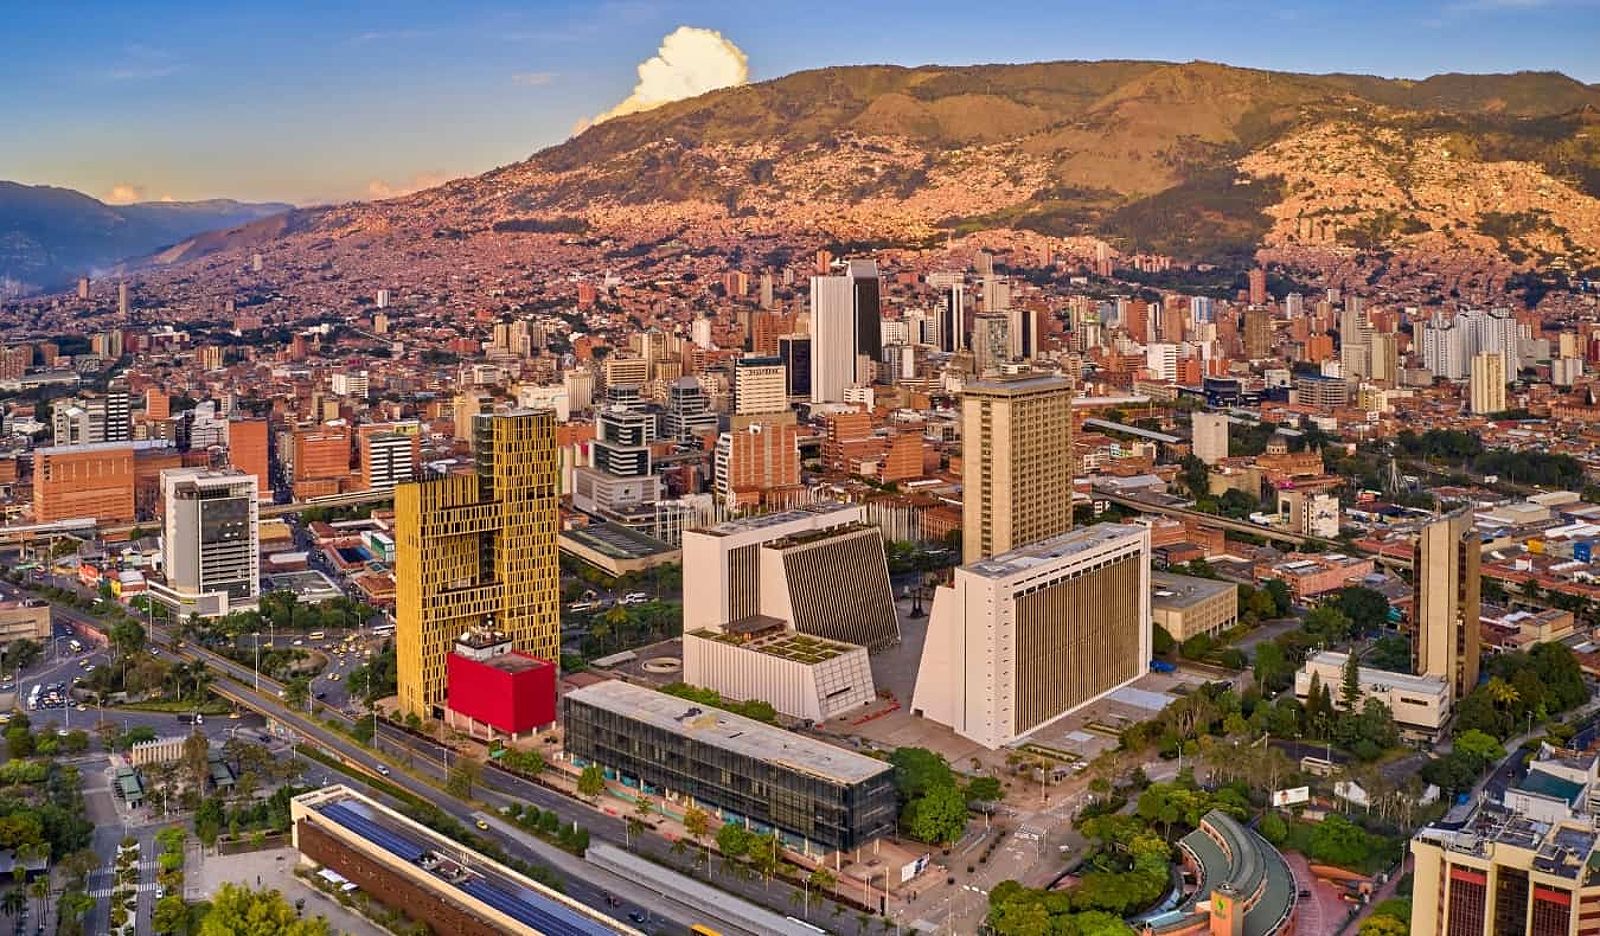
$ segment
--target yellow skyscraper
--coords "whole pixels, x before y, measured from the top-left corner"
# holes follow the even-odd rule
[[[472,420],[477,471],[395,487],[398,692],[401,712],[430,718],[439,715],[445,698],[445,661],[454,639],[464,631],[492,619],[494,628],[509,635],[515,647],[551,661],[559,658],[558,477],[554,413],[546,409],[475,415]]]

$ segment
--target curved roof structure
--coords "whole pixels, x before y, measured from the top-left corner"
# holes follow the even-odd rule
[[[1292,874],[1281,854],[1261,836],[1222,811],[1213,810],[1203,817],[1199,828],[1179,841],[1179,846],[1196,867],[1199,879],[1197,889],[1172,917],[1150,922],[1155,933],[1186,928],[1209,912],[1199,908],[1220,888],[1230,889],[1245,906],[1244,936],[1272,936],[1286,930],[1296,904],[1296,891]]]

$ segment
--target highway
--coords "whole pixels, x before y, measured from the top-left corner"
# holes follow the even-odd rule
[[[439,744],[419,739],[392,725],[380,722],[382,756],[316,721],[310,713],[288,710],[277,696],[282,684],[262,674],[257,692],[254,670],[189,642],[177,649],[170,633],[161,625],[148,625],[149,645],[188,659],[200,659],[224,677],[212,685],[213,694],[261,714],[295,733],[297,743],[309,743],[336,757],[355,772],[389,783],[425,802],[431,802],[468,828],[485,812],[482,806],[451,796],[438,787],[445,780],[444,750]],[[510,856],[551,868],[563,879],[564,893],[600,911],[624,917],[635,908],[649,914],[652,922],[687,928],[693,922],[710,922],[721,932],[732,935],[749,932],[731,922],[717,919],[713,908],[685,907],[631,880],[593,866],[582,859],[534,837],[492,815],[488,835]],[[477,795],[496,809],[514,802],[530,802],[591,830],[591,836],[624,841],[626,821],[590,808],[567,797],[490,767]],[[52,609],[66,619],[101,630],[104,624],[83,612],[57,605]],[[351,715],[323,706],[317,716],[351,726]],[[647,840],[659,853],[666,853],[669,844],[654,837]],[[752,883],[724,878],[720,882],[750,888]],[[411,774],[404,766],[409,761],[412,768],[435,782]],[[608,895],[622,901],[621,907],[608,906]]]

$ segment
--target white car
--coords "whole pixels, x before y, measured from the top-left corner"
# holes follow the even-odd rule
[[[635,592],[623,596],[619,601],[622,605],[643,603],[649,600],[645,593]]]

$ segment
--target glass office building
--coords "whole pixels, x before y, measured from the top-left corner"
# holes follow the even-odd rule
[[[561,701],[567,751],[579,764],[596,763],[621,783],[655,793],[688,798],[719,813],[725,821],[744,821],[761,833],[775,828],[790,847],[810,853],[855,849],[893,831],[898,807],[889,764],[754,720],[613,679],[568,692]]]

